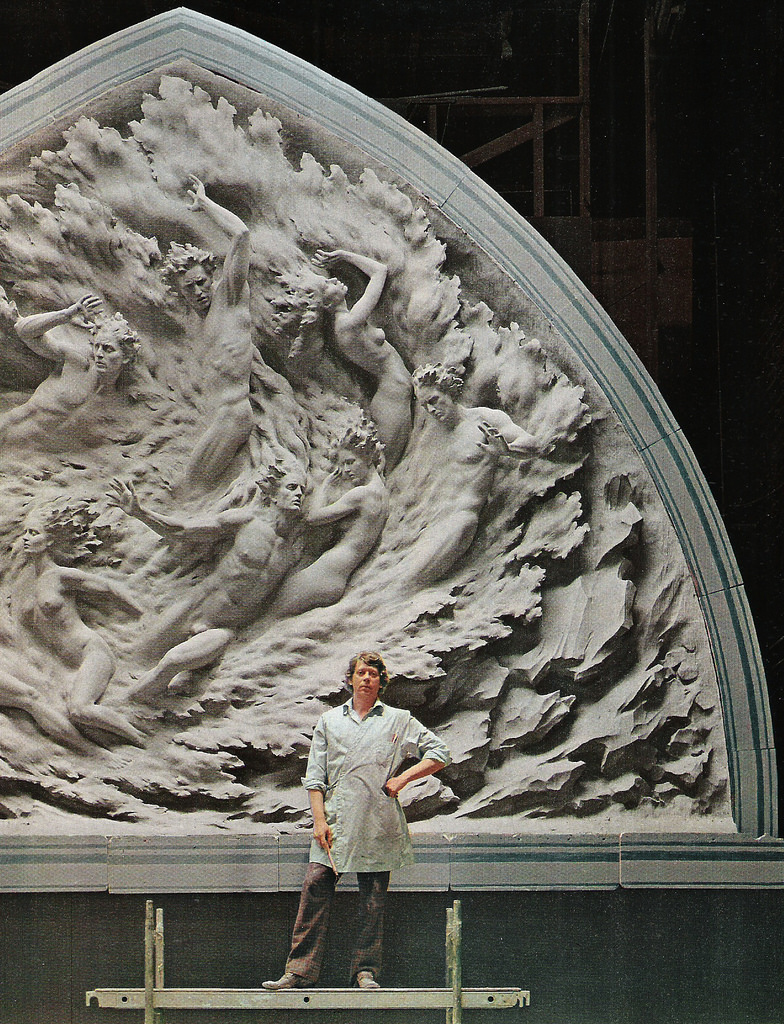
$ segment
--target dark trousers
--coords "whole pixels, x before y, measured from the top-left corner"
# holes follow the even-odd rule
[[[286,965],[286,971],[296,974],[313,984],[318,980],[326,948],[329,919],[332,900],[338,878],[330,867],[311,862],[308,866],[302,889],[298,913],[293,932],[291,949]],[[360,970],[371,970],[377,979],[381,969],[384,907],[390,872],[357,873],[360,901],[357,918],[358,926],[354,952],[351,964],[351,984]]]

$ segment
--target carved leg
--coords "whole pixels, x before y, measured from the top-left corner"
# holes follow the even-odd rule
[[[87,745],[84,739],[65,715],[51,705],[51,700],[45,699],[31,687],[0,670],[0,707],[9,707],[19,709],[30,715],[42,731],[61,743],[79,749],[85,749]]]
[[[171,649],[150,672],[146,673],[135,687],[128,692],[132,698],[144,698],[161,693],[172,679],[180,672],[191,670],[209,665],[220,656],[234,637],[233,630],[213,628],[198,633]]]
[[[117,736],[137,746],[145,746],[145,736],[128,722],[122,714],[110,708],[100,706],[96,703],[104,694],[115,669],[114,657],[105,642],[96,636],[88,642],[71,694],[68,699],[68,713],[70,718],[78,727],[97,728]]]
[[[457,561],[466,553],[474,538],[478,525],[478,516],[472,512],[458,512],[428,527],[417,540],[410,554],[401,565],[401,578],[410,579],[421,585],[428,585],[441,579],[449,573]]]
[[[198,441],[189,461],[186,473],[186,482],[191,485],[213,486],[242,446],[246,443],[254,423],[252,409],[249,398],[233,406],[223,406],[218,411],[214,422],[204,433]]]

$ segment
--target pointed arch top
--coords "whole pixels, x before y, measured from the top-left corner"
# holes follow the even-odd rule
[[[599,384],[654,481],[673,524],[693,578],[709,634],[721,692],[736,826],[743,834],[776,834],[775,754],[763,668],[742,580],[716,505],[685,437],[646,371],[605,312],[554,250],[512,209],[461,162],[390,110],[305,62],[238,29],[180,7],[115,34],[76,53],[0,97],[0,148],[6,149],[77,110],[113,88],[182,58],[262,93],[366,152],[425,195],[497,263],[540,307]]]

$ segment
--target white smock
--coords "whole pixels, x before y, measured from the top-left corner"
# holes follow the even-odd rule
[[[319,790],[324,793],[326,819],[333,836],[332,855],[337,872],[374,872],[395,870],[413,862],[413,850],[407,823],[399,800],[388,796],[383,790],[385,782],[395,774],[404,760],[430,758],[446,765],[451,759],[447,746],[407,711],[390,707],[378,700],[363,719],[354,711],[351,698],[346,704],[322,714],[314,732],[304,784],[308,790]],[[310,861],[331,866],[328,856],[314,838],[310,851]]]

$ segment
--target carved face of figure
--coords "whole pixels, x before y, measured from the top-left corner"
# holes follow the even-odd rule
[[[94,363],[99,376],[115,380],[121,371],[125,358],[119,337],[108,330],[100,330],[91,340],[91,349]]]
[[[30,556],[41,554],[46,551],[50,544],[50,538],[45,524],[41,517],[33,514],[25,520],[22,536],[22,547],[25,555]]]
[[[302,501],[305,491],[305,481],[300,475],[291,473],[287,475],[280,483],[276,494],[275,501],[276,505],[281,509],[287,511],[299,511],[301,507]]]
[[[348,290],[346,285],[336,279],[330,279],[324,287],[323,296],[324,306],[328,309],[333,309],[339,305],[344,301]]]
[[[212,287],[213,283],[212,276],[202,264],[195,264],[177,278],[177,286],[181,296],[189,307],[202,315],[206,315],[210,308],[212,301]]]
[[[355,698],[359,698],[364,703],[374,704],[379,695],[381,684],[379,669],[358,660],[351,678],[351,687]]]
[[[448,428],[455,427],[459,419],[459,409],[456,402],[445,392],[431,385],[420,385],[417,389],[417,396],[418,400],[428,414]]]
[[[19,313],[15,302],[9,298],[4,289],[0,286],[0,324],[11,326],[19,319]]]
[[[347,447],[339,450],[335,456],[335,462],[339,475],[345,480],[352,484],[361,484],[367,479],[371,465],[356,449]]]

